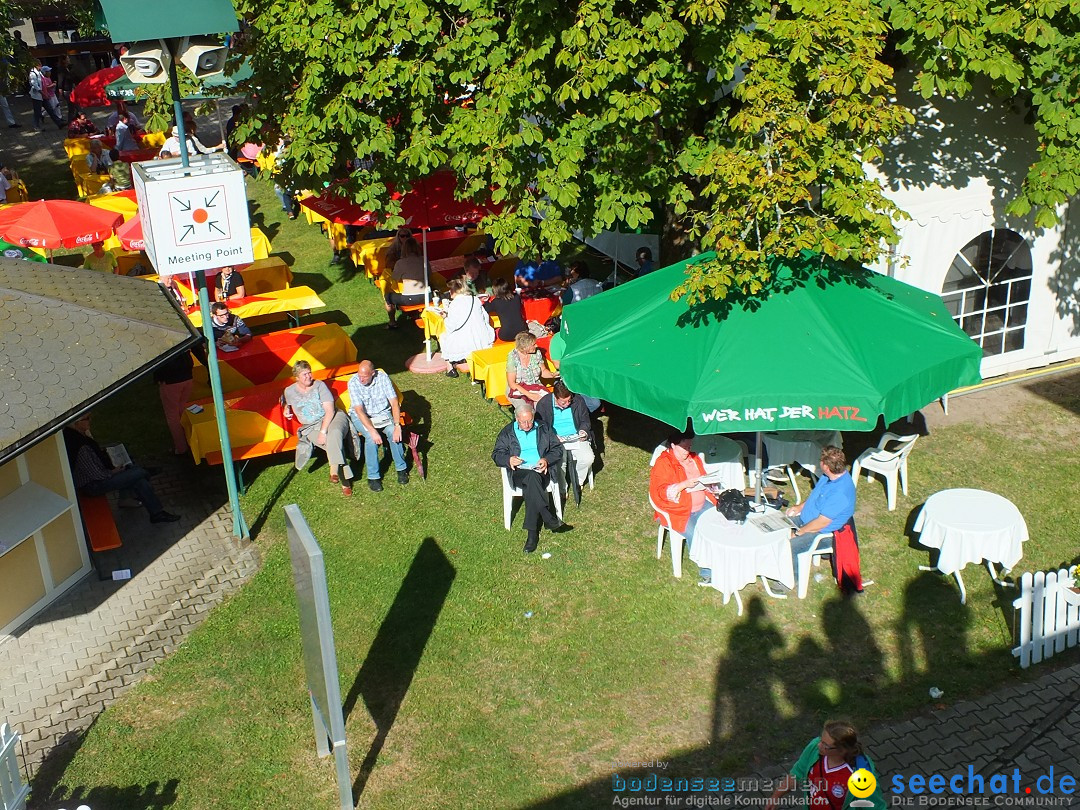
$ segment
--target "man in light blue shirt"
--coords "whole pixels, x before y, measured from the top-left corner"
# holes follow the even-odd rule
[[[820,458],[821,475],[807,500],[786,512],[800,526],[792,532],[791,549],[797,578],[798,555],[810,549],[819,533],[837,531],[853,517],[856,499],[854,483],[847,469],[845,456],[840,448],[830,445],[823,449]]]

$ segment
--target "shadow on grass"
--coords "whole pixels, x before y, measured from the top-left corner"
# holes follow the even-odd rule
[[[178,779],[171,779],[161,783],[155,781],[144,785],[117,786],[113,785],[69,786],[63,782],[64,773],[78,752],[94,723],[81,733],[72,732],[65,736],[50,752],[42,762],[31,783],[31,793],[27,806],[29,810],[51,810],[62,805],[73,808],[84,804],[94,808],[108,808],[112,810],[155,810],[173,805],[177,800]]]
[[[415,326],[411,321],[405,321],[395,330],[386,330],[384,321],[374,324],[369,324],[355,328],[351,335],[352,342],[358,347],[359,358],[370,360],[377,367],[392,375],[405,371],[408,358],[424,351],[423,340],[423,331]]]
[[[343,713],[347,720],[361,697],[377,728],[377,733],[363,761],[353,786],[354,803],[358,803],[407,693],[456,575],[455,569],[433,538],[427,536],[422,542],[344,702]]]
[[[261,510],[249,527],[249,534],[252,540],[256,538],[270,516],[282,495],[292,482],[297,473],[295,465],[290,464],[287,474],[280,481],[271,494],[267,498]]]
[[[938,574],[922,573],[905,588],[902,612],[893,626],[901,647],[901,671],[890,678],[883,653],[864,614],[867,601],[837,597],[823,604],[820,616],[825,642],[806,636],[786,654],[783,633],[759,595],[748,600],[744,616],[731,628],[715,671],[710,741],[704,745],[654,756],[625,751],[626,760],[656,760],[657,767],[614,767],[610,775],[591,780],[565,792],[525,805],[531,808],[588,808],[611,805],[620,798],[652,796],[658,806],[681,807],[750,805],[773,790],[767,781],[780,778],[805,744],[818,734],[825,721],[846,717],[855,721],[863,732],[877,720],[874,703],[891,694],[926,694],[932,684],[948,688],[956,666],[968,670],[1008,665],[1007,649],[972,656],[969,641],[971,614],[960,604],[956,590]],[[731,781],[732,788],[691,788],[693,779]],[[751,773],[762,777],[750,786],[741,784],[735,794],[733,775]],[[676,780],[668,790],[642,787],[654,776]],[[938,754],[931,749],[925,753],[925,771],[935,771]],[[777,765],[777,743],[792,755]],[[890,769],[887,755],[877,759],[879,773]]]

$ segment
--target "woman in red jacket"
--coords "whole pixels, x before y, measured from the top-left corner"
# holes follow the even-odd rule
[[[685,537],[688,552],[692,543],[697,520],[706,510],[716,505],[715,497],[699,482],[706,474],[701,457],[690,449],[694,433],[684,431],[669,438],[670,447],[660,454],[653,466],[650,475],[649,491],[653,503],[665,512],[670,519],[670,528]],[[702,584],[708,584],[711,578],[711,570],[701,568]],[[664,520],[658,511],[654,519]]]

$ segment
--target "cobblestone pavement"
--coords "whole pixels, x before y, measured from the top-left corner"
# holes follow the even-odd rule
[[[76,739],[103,709],[141,679],[144,673],[178,646],[215,607],[258,569],[258,547],[234,539],[219,468],[195,471],[189,460],[169,460],[153,482],[166,508],[183,516],[176,524],[151,524],[144,509],[115,509],[117,524],[124,542],[123,548],[96,556],[106,581],[92,573],[0,646],[0,716],[22,735],[25,763],[32,772],[59,742]],[[112,581],[112,570],[131,568],[131,580]]]
[[[1007,774],[1009,791],[1013,791],[1012,773],[1019,768],[1021,800],[1029,801],[1025,788],[1031,787],[1033,806],[1080,807],[1080,796],[1056,792],[1055,804],[1038,794],[1037,777],[1053,771],[1055,781],[1064,773],[1080,779],[1080,664],[1048,672],[1030,683],[1009,687],[974,700],[966,701],[902,722],[879,726],[859,735],[866,749],[887,781],[892,775],[967,773],[969,765],[988,782],[992,774]],[[777,778],[787,771],[798,752],[793,752],[792,760],[762,770],[757,776],[764,779]]]

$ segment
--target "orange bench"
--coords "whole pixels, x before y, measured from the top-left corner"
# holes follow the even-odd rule
[[[91,549],[95,552],[102,552],[112,550],[122,546],[122,540],[117,529],[111,508],[106,496],[90,496],[79,493],[78,498],[79,506],[87,538]]]

